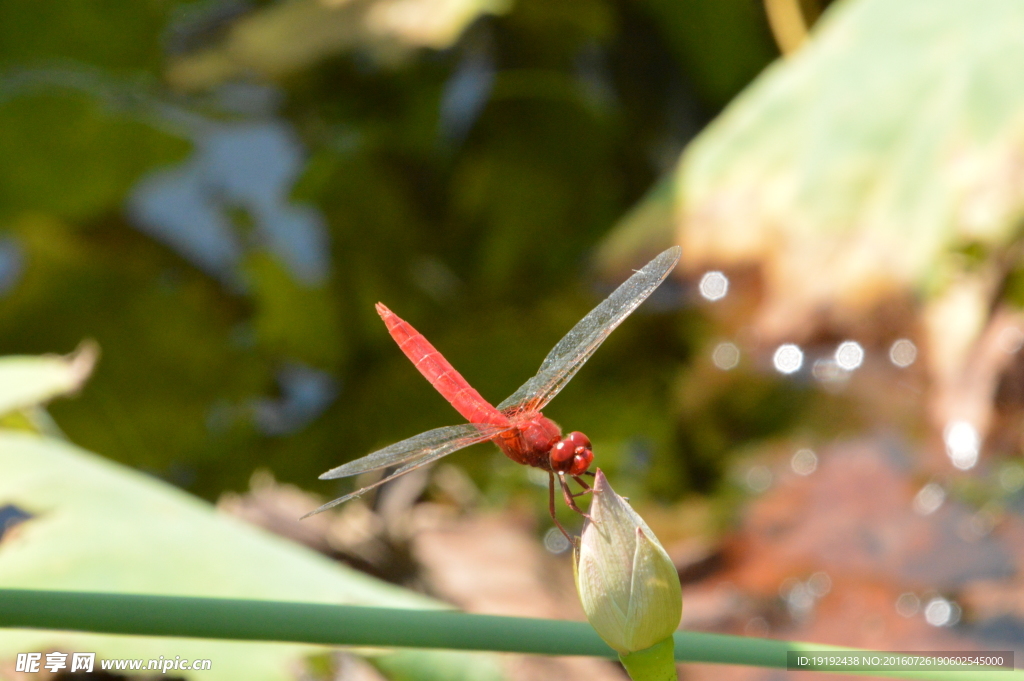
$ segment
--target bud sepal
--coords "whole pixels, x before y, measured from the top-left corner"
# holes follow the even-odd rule
[[[678,676],[674,658],[674,639],[670,637],[647,649],[630,653],[620,653],[618,657],[633,681],[677,681]]]

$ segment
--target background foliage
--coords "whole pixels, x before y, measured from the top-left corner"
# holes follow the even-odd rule
[[[104,351],[96,374],[79,399],[54,405],[54,416],[73,441],[212,499],[225,489],[242,489],[254,468],[265,465],[282,478],[332,493],[315,475],[376,446],[458,419],[394,348],[371,306],[381,299],[423,331],[486,396],[497,402],[534,371],[546,351],[607,289],[588,287],[588,258],[599,239],[669,165],[686,140],[775,55],[761,6],[753,2],[578,2],[570,6],[527,0],[510,6],[467,3],[433,34],[372,30],[373,2],[355,3],[343,14],[319,3],[111,2],[80,0],[46,8],[16,0],[0,5],[0,256],[0,353],[63,352],[92,337]],[[678,423],[663,406],[675,366],[685,361],[701,328],[692,318],[642,313],[616,335],[550,409],[553,417],[596,438],[603,467],[630,467],[639,493],[652,466],[660,471],[656,491],[667,499],[715,480],[709,465],[680,461]],[[524,474],[481,447],[461,457],[485,486],[520,485]],[[314,40],[294,41],[295,26],[324,27]]]
[[[450,457],[461,469],[441,466],[408,487],[298,523],[316,502],[284,480],[327,497],[353,484],[315,481],[320,472],[407,436],[458,420],[395,347],[372,308],[380,300],[424,332],[485,396],[497,403],[530,376],[554,342],[634,267],[673,242],[684,246],[680,269],[602,348],[545,412],[568,428],[587,432],[615,488],[632,498],[669,549],[684,584],[684,628],[900,650],[1020,647],[1023,637],[1024,466],[1018,463],[1024,419],[1021,218],[1024,213],[1024,109],[1019,77],[1024,14],[1014,0],[763,0],[251,0],[71,0],[58,4],[0,1],[0,351],[6,371],[40,371],[39,384],[0,377],[3,442],[23,442],[25,428],[71,442],[171,483],[308,546],[478,613],[531,605],[540,617],[574,615],[549,599],[569,558],[544,555],[536,539],[550,528],[537,478],[484,445]],[[38,498],[0,498],[0,558],[55,555],[47,536],[88,538],[117,476],[133,500],[167,485],[50,441],[37,459],[6,446]],[[730,294],[715,303],[702,299],[695,284],[708,268],[728,274]],[[801,345],[802,366],[784,376],[772,360],[782,342]],[[484,507],[532,510],[539,523],[516,525],[522,514],[461,513],[482,499]],[[68,459],[108,472],[78,492]],[[102,353],[77,399],[24,407],[80,386],[98,347]],[[854,368],[839,366],[837,351],[844,340],[864,351]],[[619,672],[578,658],[580,679]],[[423,531],[441,509],[453,520],[443,533]],[[722,670],[690,667],[690,679],[724,679]],[[917,354],[905,363],[891,353],[897,340]],[[713,359],[722,348],[739,359],[732,369]],[[24,358],[81,347],[72,358]],[[798,8],[822,17],[809,34]],[[203,577],[168,564],[187,586]],[[132,530],[145,534],[148,516],[138,512]],[[207,507],[192,517],[222,526]],[[509,678],[542,678],[537,666]],[[131,563],[110,553],[104,567]]]

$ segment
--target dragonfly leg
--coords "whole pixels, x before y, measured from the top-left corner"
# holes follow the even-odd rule
[[[575,481],[583,488],[583,491],[573,495],[575,497],[581,496],[588,493],[592,492],[593,488],[585,481],[579,476],[572,476]]]
[[[565,501],[570,508],[581,515],[588,520],[592,520],[590,516],[581,509],[578,506],[575,501],[575,496],[570,490],[563,473],[559,472],[558,477]],[[587,492],[582,492],[579,494],[583,494]]]
[[[577,546],[577,542],[576,538],[569,534],[556,517],[555,494],[555,482],[554,473],[549,471],[549,511],[552,519],[555,525],[563,534],[572,546]]]

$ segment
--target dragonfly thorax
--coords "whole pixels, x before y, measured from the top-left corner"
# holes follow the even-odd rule
[[[537,411],[521,414],[516,420],[516,427],[501,433],[492,439],[509,458],[518,463],[550,471],[553,470],[550,458],[550,452],[562,439],[561,429],[558,425]]]
[[[499,434],[494,440],[506,455],[516,462],[554,472],[581,475],[588,470],[593,460],[593,454],[589,438],[581,432],[575,431],[563,437],[557,424],[537,411],[523,418],[519,427]]]

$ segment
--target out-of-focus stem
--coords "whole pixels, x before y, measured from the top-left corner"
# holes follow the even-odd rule
[[[268,641],[286,641],[321,644],[483,650],[558,655],[583,655],[613,658],[617,655],[586,622],[477,615],[447,610],[417,610],[306,603],[146,595],[0,589],[0,627],[23,627],[103,633]],[[803,643],[696,632],[675,632],[674,656],[677,661],[747,665],[787,669],[787,651],[815,651],[858,650],[831,645]],[[866,676],[941,681],[965,681],[964,671],[917,671],[863,672]],[[970,673],[970,681],[1024,681],[1024,672],[1018,670],[986,669]]]
[[[765,8],[772,33],[778,47],[784,55],[789,55],[798,50],[807,38],[810,26],[814,23],[819,13],[817,4],[811,0],[765,0]]]

